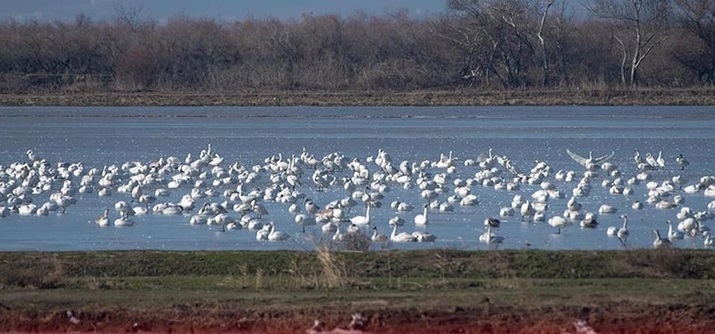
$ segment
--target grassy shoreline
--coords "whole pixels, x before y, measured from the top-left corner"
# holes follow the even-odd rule
[[[445,91],[441,90],[400,92],[368,91],[322,92],[307,91],[303,92],[281,91],[227,92],[71,92],[12,94],[0,94],[0,106],[501,106],[518,105],[531,106],[582,105],[586,106],[635,105],[715,105],[715,88],[710,87],[682,89],[657,89],[649,88],[627,89],[608,89],[604,88],[533,90],[498,90],[486,91],[470,89]]]
[[[535,250],[474,252],[451,250],[426,250],[422,251],[359,252],[227,251],[212,252],[150,251],[54,252],[0,252],[0,331],[44,332],[48,331],[151,332],[211,332],[302,333],[318,317],[331,327],[346,327],[352,313],[360,312],[369,318],[369,331],[378,333],[495,332],[529,333],[574,331],[572,323],[576,319],[585,320],[599,332],[662,333],[707,333],[715,324],[715,252],[708,250],[552,251]],[[68,320],[67,309],[72,311],[77,323]]]

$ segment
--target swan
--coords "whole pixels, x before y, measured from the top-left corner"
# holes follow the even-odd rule
[[[428,215],[428,206],[426,203],[423,208],[423,213],[418,215],[414,217],[414,223],[419,226],[424,226],[429,224]]]
[[[703,233],[704,237],[704,246],[707,247],[713,247],[714,243],[714,239],[710,233],[706,231],[706,232]]]
[[[206,225],[210,216],[204,213],[201,212],[197,214],[192,216],[189,221],[191,225]]]
[[[673,240],[679,240],[684,238],[684,233],[675,229],[673,229],[672,221],[667,219],[667,223],[669,227],[668,234],[668,239]]]
[[[502,243],[505,238],[501,236],[494,235],[492,232],[492,226],[488,225],[487,224],[487,229],[479,238],[480,241],[487,244],[498,244]]]
[[[392,232],[390,236],[390,241],[395,242],[415,242],[416,238],[411,234],[404,232],[397,234],[397,225],[393,225]]]
[[[313,226],[317,224],[316,219],[312,216],[304,214],[297,214],[294,219],[296,224],[300,225],[302,228],[302,232],[305,233],[305,227],[308,226]]]
[[[605,162],[614,156],[615,152],[599,157],[594,158],[589,150],[589,157],[587,158],[578,155],[574,153],[567,149],[566,151],[569,156],[575,161],[589,170],[594,170],[601,164]]]
[[[128,216],[123,213],[121,213],[119,218],[118,218],[114,221],[114,225],[118,227],[127,227],[132,226],[136,223],[128,217]]]
[[[615,226],[611,226],[607,228],[607,235],[610,237],[616,236],[617,232],[618,229]]]
[[[617,212],[617,208],[608,204],[604,204],[599,207],[599,214],[612,214]]]
[[[345,234],[343,234],[339,227],[340,226],[335,225],[336,227],[334,232],[335,232],[332,238],[333,241],[343,241],[345,237]]]
[[[372,227],[373,233],[371,237],[371,240],[374,242],[386,243],[388,241],[388,237],[384,234],[378,232],[378,230],[377,226]]]
[[[371,221],[370,213],[371,209],[370,209],[372,205],[370,203],[366,204],[366,212],[365,216],[355,216],[351,218],[350,217],[350,222],[353,224],[361,226],[369,225]]]
[[[321,229],[323,233],[334,233],[338,228],[338,226],[334,223],[332,221],[328,221],[321,226]]]
[[[105,208],[103,213],[104,214],[96,218],[95,222],[98,226],[105,227],[109,225],[109,209],[107,208]]]
[[[257,218],[261,219],[260,218],[264,215],[268,215],[268,211],[264,205],[260,203],[255,199],[254,198],[251,202],[251,209],[257,214]]]
[[[273,222],[269,223],[270,227],[270,231],[268,235],[268,240],[271,241],[279,241],[288,240],[290,237],[290,235],[284,232],[275,230],[275,225]]]
[[[268,240],[268,237],[271,230],[271,224],[265,224],[262,229],[258,230],[256,233],[256,240],[259,241],[263,241]]]
[[[403,226],[405,223],[405,219],[401,218],[403,217],[395,216],[389,220],[389,225],[391,226],[395,225],[399,226]]]
[[[666,168],[665,167],[665,161],[663,157],[662,156],[662,151],[659,151],[658,156],[656,159],[657,166],[662,169]]]
[[[626,214],[624,214],[620,216],[623,220],[623,224],[621,228],[617,231],[616,235],[621,242],[625,245],[625,242],[629,235],[629,231],[627,227],[628,223],[628,218]]]
[[[672,245],[670,240],[666,238],[662,238],[658,230],[654,228],[653,232],[655,235],[655,239],[653,242],[653,246],[655,249],[664,248],[668,248]]]
[[[558,230],[556,234],[560,234],[561,232],[561,228],[563,228],[569,226],[570,224],[564,217],[560,216],[554,216],[550,218],[549,217],[548,224],[553,227],[559,229]]]
[[[359,233],[361,230],[359,226],[355,224],[351,223],[352,224],[348,225],[347,230],[348,233]]]
[[[417,242],[433,242],[436,240],[436,236],[430,233],[431,232],[421,231],[416,231],[411,234],[415,237],[415,238]]]
[[[506,218],[514,215],[515,211],[513,208],[509,207],[502,207],[499,212],[499,216],[503,218]]]
[[[653,169],[657,169],[658,168],[658,164],[655,157],[649,152],[647,152],[646,155],[646,163],[652,167]]]
[[[520,212],[522,217],[521,219],[522,221],[527,220],[527,221],[533,217],[536,212],[536,211],[532,203],[528,200],[522,204],[520,208]]]
[[[580,226],[583,228],[594,228],[598,226],[598,221],[597,223],[596,215],[592,212],[586,212],[584,219],[580,221]]]

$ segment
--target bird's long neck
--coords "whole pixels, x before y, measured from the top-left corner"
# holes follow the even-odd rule
[[[627,228],[628,220],[628,218],[624,216],[623,219],[624,220],[623,223],[623,228]]]

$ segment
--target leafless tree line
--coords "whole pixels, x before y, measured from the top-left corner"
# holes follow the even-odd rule
[[[300,91],[452,89],[467,87],[490,89],[623,86],[682,87],[715,84],[715,0],[591,0],[586,3],[586,15],[576,15],[564,0],[447,0],[445,12],[426,18],[413,18],[403,11],[375,17],[357,13],[348,16],[326,15],[306,15],[294,20],[258,19],[231,22],[176,16],[163,23],[141,16],[141,9],[117,7],[114,20],[94,21],[81,14],[73,22],[3,21],[0,25],[0,92],[13,93],[77,90],[83,91],[192,90],[232,91],[265,90],[293,90]]]

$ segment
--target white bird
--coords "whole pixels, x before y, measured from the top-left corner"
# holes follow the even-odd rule
[[[372,204],[368,203],[366,205],[366,211],[365,216],[355,216],[350,218],[350,222],[356,225],[362,226],[369,225],[371,221],[371,215],[370,217],[371,212],[371,208]]]
[[[492,226],[488,225],[487,226],[487,231],[484,232],[479,238],[481,242],[488,244],[498,244],[502,243],[505,238],[501,236],[494,235],[492,232]]]
[[[580,226],[583,228],[594,228],[598,226],[598,221],[597,221],[595,213],[591,212],[586,212],[584,216],[584,219],[580,221]]]
[[[418,215],[414,217],[414,223],[419,226],[424,226],[429,224],[428,215],[428,206],[426,203],[423,208],[423,213]]]
[[[668,248],[672,245],[670,240],[666,238],[662,238],[658,230],[654,228],[653,232],[655,235],[655,239],[653,242],[653,247],[657,249],[662,248]]]
[[[608,204],[604,204],[599,207],[599,214],[612,214],[616,212],[617,212],[617,208]]]
[[[614,226],[609,226],[607,229],[607,235],[610,237],[616,236],[618,229]]]
[[[403,226],[405,223],[405,219],[399,216],[395,216],[389,220],[389,225],[391,226],[395,225],[399,226]]]
[[[601,164],[605,162],[614,156],[615,152],[609,154],[594,158],[589,150],[589,157],[587,158],[578,155],[574,153],[567,149],[566,151],[569,156],[575,161],[589,170],[593,170]]]
[[[121,212],[121,216],[114,221],[114,225],[118,227],[125,227],[132,226],[136,223],[128,217],[128,216]]]
[[[332,238],[333,241],[343,241],[345,237],[345,234],[343,234],[339,227],[340,226],[335,225],[336,227],[335,232]]]
[[[105,227],[109,225],[109,209],[107,208],[105,208],[103,214],[96,219],[95,222],[98,226]]]
[[[268,237],[271,231],[271,224],[265,224],[262,229],[258,230],[256,234],[256,240],[259,241],[263,241],[268,240]]]
[[[333,221],[328,221],[321,226],[321,229],[323,233],[334,233],[338,229],[338,225],[332,222]]]
[[[295,223],[302,227],[302,232],[305,233],[305,227],[308,226],[313,226],[317,224],[315,217],[311,216],[312,215],[301,214],[297,214],[294,219]]]
[[[658,164],[654,156],[649,152],[647,153],[646,154],[646,162],[654,169],[658,168]]]
[[[673,225],[671,220],[667,220],[667,223],[669,227],[668,234],[668,239],[673,240],[679,240],[684,238],[684,233],[673,228]]]
[[[657,166],[661,169],[665,168],[665,161],[663,157],[662,156],[662,151],[659,151],[658,156],[656,159]]]
[[[282,231],[279,231],[275,230],[275,225],[272,221],[271,223],[269,223],[270,227],[270,231],[268,235],[268,240],[271,241],[279,241],[288,240],[290,237],[290,235]]]
[[[417,242],[433,242],[436,240],[436,236],[430,233],[431,232],[421,231],[416,231],[411,234],[415,237],[415,238]]]
[[[548,219],[548,224],[555,228],[559,229],[558,230],[556,234],[560,234],[562,228],[569,226],[570,224],[564,217],[560,216],[554,216]]]
[[[404,232],[402,232],[398,234],[397,231],[398,226],[397,225],[393,225],[392,232],[390,237],[390,241],[395,242],[415,242],[416,238],[411,234]]]
[[[536,212],[536,211],[532,203],[528,200],[522,204],[520,208],[520,212],[522,217],[521,219],[522,221],[532,219],[532,218]]]
[[[628,218],[626,214],[624,214],[620,216],[623,220],[623,224],[621,228],[617,231],[616,235],[621,242],[621,243],[625,245],[626,239],[627,239],[629,235],[629,231],[627,227],[628,223]]]
[[[707,232],[703,232],[704,237],[704,246],[707,247],[713,247],[714,243],[714,239],[710,233],[706,231]]]
[[[388,241],[388,237],[387,236],[383,234],[378,232],[378,230],[377,226],[372,227],[373,233],[370,239],[374,242],[385,243]]]

